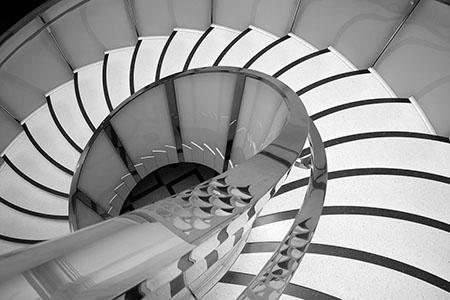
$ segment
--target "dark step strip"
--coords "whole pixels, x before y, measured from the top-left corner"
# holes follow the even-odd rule
[[[220,54],[214,63],[213,66],[218,66],[221,61],[229,50],[241,39],[248,33],[251,31],[251,28],[248,28],[243,31],[230,42]]]
[[[58,119],[52,105],[51,101],[50,96],[47,96],[46,98],[50,113],[52,117],[52,118],[56,125],[58,129],[64,137],[74,149],[75,149],[80,153],[84,152],[83,151],[83,149],[74,142],[74,141],[68,134],[64,129]]]
[[[278,71],[272,76],[276,78],[277,78],[292,68],[308,60],[326,53],[330,52],[330,50],[328,49],[324,49],[317,51],[300,58],[292,62]]]
[[[254,56],[245,64],[243,68],[250,68],[251,65],[262,56],[271,49],[280,44],[286,40],[290,38],[289,34],[278,39],[267,46],[260,51]]]
[[[184,71],[188,70],[190,64],[197,50],[200,46],[204,40],[208,35],[214,28],[215,27],[209,27],[202,35],[198,40],[194,46],[189,54],[187,59],[183,68],[183,72]]]
[[[103,90],[107,106],[110,112],[114,109],[113,108],[110,97],[108,88],[107,75],[109,54],[105,54],[104,57],[102,69],[102,80]]]
[[[132,95],[136,92],[135,91],[134,75],[136,64],[136,62],[140,47],[142,43],[142,40],[138,40],[134,50],[131,62],[129,78],[130,92],[131,96]]]
[[[384,168],[356,168],[354,169],[349,169],[334,171],[328,173],[328,180],[357,176],[380,175],[396,176],[400,176],[416,178],[434,181],[439,182],[446,184],[450,184],[450,178],[444,176],[420,171],[404,169]],[[307,185],[310,178],[303,178],[284,185],[278,191],[275,196],[278,196],[290,191]]]
[[[78,105],[85,120],[92,132],[95,132],[96,129],[89,117],[84,107],[79,89],[78,77],[78,73],[74,73],[74,83],[75,93]]]
[[[167,51],[171,43],[177,32],[178,31],[173,31],[166,42],[164,46],[160,56],[158,62],[157,68],[155,76],[155,81],[158,81],[160,78],[161,71],[162,69],[162,65]]]
[[[31,142],[41,155],[43,156],[51,163],[56,167],[64,172],[69,175],[73,176],[74,172],[71,170],[62,165],[45,152],[37,142],[32,135],[25,122],[22,126],[24,130],[24,131]]]
[[[310,288],[294,284],[290,282],[284,291],[283,294],[298,298],[305,299],[310,299],[333,300],[339,300],[339,298],[333,296]],[[248,286],[255,276],[256,275],[245,273],[232,271],[228,271],[220,280],[219,282],[223,283],[239,285],[244,286]]]
[[[0,198],[0,203],[22,213],[33,216],[47,219],[60,220],[69,220],[68,216],[62,215],[55,215],[37,212],[24,208],[12,203],[5,199],[1,197]]]
[[[40,183],[29,177],[15,166],[12,162],[7,156],[8,155],[3,155],[3,157],[2,157],[7,164],[12,169],[21,177],[28,182],[37,187],[45,191],[61,197],[69,198],[69,194],[58,191],[48,187]]]
[[[296,92],[298,96],[300,96],[313,89],[320,86],[333,81],[348,77],[371,73],[369,72],[371,71],[364,69],[366,70],[359,70],[347,72],[331,76],[315,82],[303,88]]]
[[[322,215],[358,215],[382,217],[405,221],[423,225],[450,233],[450,224],[426,217],[401,211],[374,207],[354,206],[324,206],[323,208]],[[255,220],[253,227],[261,226],[281,221],[294,219],[299,209],[295,209],[262,216]]]
[[[307,254],[317,254],[321,255],[332,256],[354,260],[371,264],[399,272],[428,283],[450,293],[450,283],[444,279],[418,268],[390,258],[359,250],[343,247],[321,244],[311,243],[307,250]],[[278,242],[256,242],[252,243],[247,243],[242,252],[243,253],[273,253],[277,248],[279,244]]]
[[[2,235],[0,233],[0,240],[2,240],[15,243],[26,244],[30,245],[35,244],[46,241],[44,240],[35,240],[18,238]]]
[[[446,137],[429,134],[423,133],[412,132],[390,131],[384,131],[380,132],[371,132],[355,134],[337,138],[323,142],[326,149],[327,148],[344,143],[362,140],[368,139],[379,138],[390,138],[394,137],[399,138],[407,138],[422,139],[432,141],[441,142],[445,143],[450,144],[450,139]],[[306,148],[301,151],[300,157],[302,157],[310,154],[310,148]]]
[[[311,116],[311,119],[314,121],[334,113],[353,108],[368,105],[378,104],[397,103],[402,103],[409,104],[411,103],[409,99],[405,98],[377,98],[375,99],[370,99],[352,102],[351,103],[347,103],[326,109]]]

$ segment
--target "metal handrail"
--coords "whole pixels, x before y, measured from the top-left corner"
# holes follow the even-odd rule
[[[302,206],[299,210],[291,227],[271,257],[263,267],[237,299],[239,300],[250,299],[254,300],[263,299],[278,299],[283,293],[301,262],[311,242],[315,230],[318,224],[324,203],[328,176],[327,169],[327,161],[324,146],[319,133],[312,120],[310,123],[309,140],[311,151],[311,160],[308,160],[308,165],[312,168],[307,191]]]
[[[309,139],[312,144],[314,168],[304,207],[298,218],[301,225],[306,220],[306,228],[313,229],[324,203],[319,201],[323,196],[326,183],[326,163],[323,144],[304,107],[295,93],[283,83],[265,74],[251,70],[228,67],[212,67],[192,70],[167,77],[138,91],[136,95],[141,95],[160,84],[187,76],[219,72],[241,74],[263,82],[280,94],[290,113],[278,137],[261,152],[231,170],[195,187],[190,193],[207,190],[212,200],[219,193],[230,192],[235,214],[223,217],[217,223],[214,215],[210,221],[212,228],[207,230],[199,229],[200,234],[191,232],[193,238],[187,237],[172,228],[170,217],[158,218],[159,206],[151,205],[78,231],[71,235],[43,243],[2,256],[0,260],[0,281],[21,282],[13,288],[20,288],[22,297],[29,299],[37,293],[52,298],[78,297],[90,299],[101,295],[106,298],[117,297],[133,287],[141,284],[145,290],[147,281],[151,287],[146,290],[150,293],[169,288],[173,297],[179,294],[184,286],[191,292],[199,292],[207,281],[209,285],[218,280],[217,276],[207,276],[223,270],[222,260],[236,259],[236,253],[244,243],[253,222],[266,203],[276,192],[298,158],[309,130]],[[209,266],[197,277],[195,285],[191,282],[184,282],[185,273],[196,263]],[[110,120],[137,97],[133,95],[112,112],[100,126],[107,126]],[[174,196],[160,201],[165,209],[172,204],[179,206],[180,201],[187,201]],[[83,153],[85,159],[93,142],[93,138]],[[0,289],[0,294],[12,290],[5,283],[6,291]],[[182,288],[174,284],[183,279]],[[244,184],[255,183],[242,188],[239,184]],[[23,276],[26,280],[14,280]]]
[[[88,142],[78,162],[72,181],[69,199],[69,220],[73,229],[75,230],[79,229],[76,213],[77,194],[79,190],[78,186],[84,164],[95,141],[100,134],[111,125],[111,120],[123,109],[143,94],[158,86],[167,84],[181,78],[197,74],[216,73],[225,73],[242,74],[248,77],[257,79],[274,88],[285,100],[287,105],[291,110],[291,119],[286,125],[285,129],[280,134],[281,141],[276,147],[280,149],[273,150],[270,148],[273,143],[265,148],[262,152],[268,152],[273,151],[277,155],[281,154],[285,156],[279,159],[289,162],[291,166],[297,157],[294,150],[279,150],[296,148],[293,145],[300,148],[300,152],[304,143],[309,122],[306,111],[302,104],[298,103],[298,96],[289,88],[285,84],[270,76],[253,70],[243,69],[232,67],[205,67],[207,68],[194,69],[168,76],[143,88],[132,95],[124,101],[109,114],[96,130],[91,138]],[[297,138],[284,136],[291,134],[292,126],[307,126],[299,130],[300,136]],[[301,136],[303,131],[304,135],[303,142]],[[234,169],[228,172],[235,172]],[[192,241],[193,234],[190,238]],[[247,164],[243,163],[241,166]]]
[[[385,45],[379,53],[371,65],[370,68],[374,68],[377,63],[382,56],[405,24],[409,18],[415,10],[421,0],[412,0],[410,3],[412,4],[412,8],[409,11],[404,17],[395,30]]]
[[[303,1],[299,0],[298,0],[295,11],[292,18],[291,24],[289,28],[289,33],[292,33],[294,29],[297,22],[299,13],[300,12],[301,2]]]

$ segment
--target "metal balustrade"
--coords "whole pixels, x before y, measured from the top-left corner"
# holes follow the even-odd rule
[[[97,154],[98,138],[108,142],[108,136],[104,132],[116,117],[129,106],[143,104],[137,100],[147,92],[162,85],[188,79],[199,74],[230,74],[239,78],[243,91],[240,102],[244,105],[255,91],[254,87],[247,91],[245,82],[253,80],[275,92],[266,100],[286,106],[288,113],[283,115],[286,121],[269,124],[271,128],[259,133],[250,127],[246,130],[255,138],[257,153],[226,172],[179,194],[126,214],[95,225],[68,236],[11,254],[0,262],[0,291],[10,284],[21,284],[25,295],[42,292],[33,289],[33,285],[20,281],[22,274],[33,277],[36,283],[43,284],[51,276],[59,286],[49,285],[46,291],[51,297],[66,297],[74,283],[81,288],[77,290],[78,297],[89,297],[100,293],[105,297],[115,297],[139,283],[155,296],[169,288],[173,296],[182,296],[185,291],[171,288],[177,281],[184,280],[184,285],[200,293],[205,293],[204,283],[213,284],[220,276],[199,276],[203,274],[223,274],[225,265],[228,269],[241,250],[255,218],[267,202],[278,190],[302,151],[308,132],[312,151],[312,174],[300,220],[311,218],[306,227],[313,232],[320,214],[326,183],[326,162],[323,145],[315,128],[296,94],[281,82],[265,74],[250,70],[228,67],[209,67],[176,74],[143,88],[120,105],[104,120],[89,142],[77,167],[71,189],[70,210],[72,225],[77,228],[77,204],[85,196],[95,202],[82,184],[82,180],[94,180],[98,188],[98,178],[89,177],[89,173],[82,173],[87,164],[94,162],[94,167],[108,166],[91,159],[91,153]],[[129,189],[136,183],[132,174],[125,174],[118,179]],[[105,214],[116,215],[121,206],[113,198],[109,204],[112,208]],[[59,268],[79,274],[71,279],[59,276]],[[143,157],[143,164],[147,171],[149,159],[161,167],[155,156]],[[202,143],[204,150],[212,152],[217,146],[213,143]],[[238,111],[237,124],[241,118],[256,117]],[[204,154],[201,164],[215,163]],[[116,190],[117,195],[124,199],[123,191]],[[123,164],[119,169],[127,170]],[[153,154],[162,153],[152,150]]]

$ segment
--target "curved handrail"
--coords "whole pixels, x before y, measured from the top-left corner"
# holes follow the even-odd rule
[[[318,223],[323,208],[328,177],[326,156],[324,146],[319,133],[312,120],[310,126],[309,139],[311,151],[311,165],[312,169],[308,187],[302,207],[299,210],[291,227],[271,257],[260,271],[237,299],[241,300],[246,299],[277,299],[281,296],[300,264],[311,242],[313,235]]]
[[[262,81],[280,94],[289,111],[288,117],[278,137],[262,151],[231,170],[199,185],[195,188],[210,194],[210,200],[218,193],[230,193],[236,213],[210,221],[211,226],[205,230],[199,229],[197,233],[190,232],[190,236],[173,228],[173,219],[166,215],[160,218],[158,211],[161,206],[153,204],[107,221],[96,224],[67,236],[13,252],[0,257],[0,281],[8,279],[13,281],[26,273],[30,275],[31,281],[21,280],[21,297],[28,299],[37,292],[57,298],[65,297],[74,292],[87,299],[101,294],[105,297],[115,297],[140,283],[151,293],[169,289],[173,297],[181,292],[179,281],[183,280],[182,286],[189,288],[192,282],[183,282],[192,266],[208,265],[199,275],[196,267],[194,280],[198,283],[193,288],[201,288],[205,280],[210,283],[211,278],[204,274],[212,274],[223,268],[222,261],[235,256],[236,251],[242,246],[254,220],[265,204],[277,191],[296,161],[303,147],[308,132],[312,148],[314,168],[304,205],[295,222],[309,230],[310,239],[322,207],[327,174],[324,147],[315,128],[296,94],[283,83],[260,72],[230,67],[209,67],[175,74],[143,88],[124,102],[106,118],[96,132],[97,136],[110,120],[139,95],[164,82],[191,75],[218,72],[231,72]],[[165,209],[170,205],[187,206],[174,196],[160,201]],[[95,138],[93,136],[83,154],[84,160]],[[45,291],[38,291],[33,288],[37,285],[47,286]],[[191,195],[195,195],[196,190],[191,190]],[[293,232],[298,237],[296,227]]]
[[[79,229],[76,213],[77,194],[79,190],[78,186],[83,167],[87,157],[97,137],[110,125],[112,118],[141,95],[156,87],[181,78],[197,74],[216,73],[225,73],[242,74],[247,77],[256,79],[263,82],[277,91],[284,100],[290,112],[288,119],[278,138],[250,160],[255,161],[261,160],[263,156],[268,160],[278,159],[278,165],[281,160],[285,172],[294,164],[305,142],[309,124],[309,118],[303,105],[298,100],[298,96],[282,82],[270,76],[260,72],[251,70],[233,67],[206,67],[173,74],[149,85],[143,88],[128,98],[112,111],[105,119],[97,129],[87,144],[79,160],[74,174],[70,191],[69,204],[69,220],[73,229]],[[223,174],[228,178],[228,185],[235,180],[232,178],[241,178],[236,182],[245,181],[239,173],[255,163],[248,160],[239,166],[239,170],[233,169]],[[164,218],[156,213],[157,209],[152,214],[155,219],[163,223],[181,236],[190,241],[200,237],[202,233],[194,234],[190,234],[189,238]],[[210,227],[209,231],[216,225],[223,223],[225,219],[230,220],[236,215],[234,214],[228,218],[220,218]],[[255,194],[252,203],[259,199]],[[284,175],[280,173],[277,181]],[[260,198],[265,194],[260,191]]]

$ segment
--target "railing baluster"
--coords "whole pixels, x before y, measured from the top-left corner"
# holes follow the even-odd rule
[[[49,35],[60,55],[66,64],[66,65],[73,74],[74,68],[68,59],[56,38],[53,34],[51,30],[49,24],[46,28]],[[40,13],[38,16],[41,21],[42,21],[43,25],[47,25],[47,23],[46,21]]]
[[[415,10],[421,0],[413,0],[409,3],[412,4],[412,7],[408,13],[407,13],[391,36],[388,41],[379,53],[378,55],[370,67],[374,68],[377,63],[382,56],[390,45],[399,32],[403,27],[409,18]]]
[[[289,30],[289,33],[292,33],[294,29],[297,22],[298,16],[300,9],[301,4],[301,0],[298,0],[296,8],[294,13],[293,16]]]
[[[137,37],[140,37],[140,33],[138,27],[136,18],[135,13],[134,3],[133,0],[125,0],[127,8],[128,13],[131,20],[133,24],[134,30]]]
[[[215,0],[211,0],[210,3],[211,7],[210,8],[210,24],[214,24],[214,14],[215,4]]]

